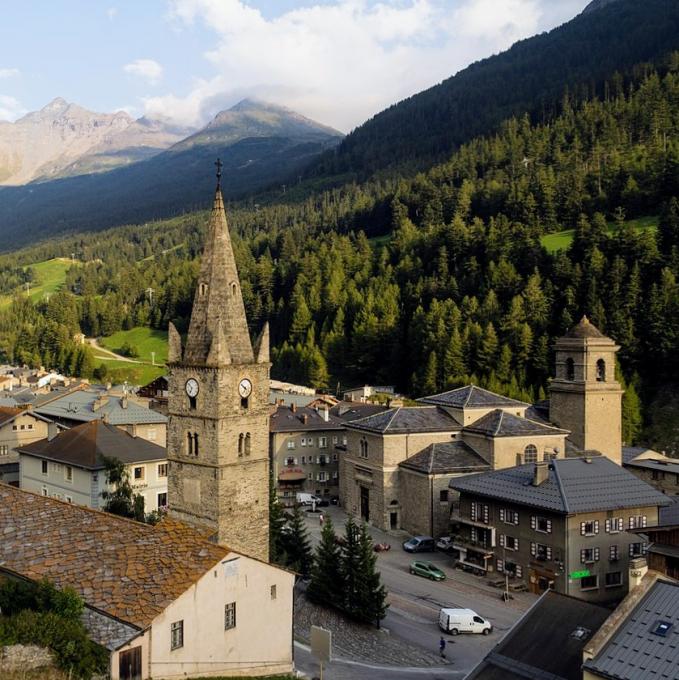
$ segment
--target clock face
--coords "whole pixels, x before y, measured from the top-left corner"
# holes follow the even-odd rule
[[[238,390],[241,397],[245,398],[249,397],[252,391],[252,383],[246,377],[240,381]]]
[[[199,384],[197,380],[191,377],[186,383],[185,388],[186,392],[189,397],[197,397],[199,390]]]

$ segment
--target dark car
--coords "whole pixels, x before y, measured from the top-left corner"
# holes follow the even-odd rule
[[[435,549],[435,542],[432,537],[424,536],[416,536],[403,543],[403,549],[408,552],[433,552]]]

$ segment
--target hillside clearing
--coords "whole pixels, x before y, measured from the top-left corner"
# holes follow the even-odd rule
[[[105,348],[120,354],[122,349],[126,344],[136,349],[138,355],[134,359],[162,366],[167,360],[167,332],[145,327],[136,327],[126,331],[120,331],[110,336],[99,339],[99,343]]]
[[[29,287],[29,296],[32,302],[38,302],[61,289],[64,285],[66,280],[66,273],[70,267],[81,264],[68,258],[55,258],[29,265],[31,269],[35,272],[36,279]],[[0,308],[7,306],[11,303],[13,295],[7,294],[0,297]],[[15,291],[17,293],[21,292],[23,288]]]

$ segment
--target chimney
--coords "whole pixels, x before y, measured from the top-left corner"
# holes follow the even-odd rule
[[[47,437],[48,441],[52,441],[58,434],[58,429],[57,425],[54,421],[50,421],[48,424],[48,432]]]
[[[323,419],[325,422],[329,422],[329,409],[327,405],[325,406],[324,407],[322,413]]]
[[[110,423],[110,415],[109,413],[105,413],[102,419],[103,423],[108,424]]]
[[[629,560],[629,591],[631,591],[635,588],[640,585],[641,581],[648,571],[647,561],[646,557],[640,557]]]
[[[308,415],[306,414],[302,414],[301,419],[302,417],[302,423],[306,425],[308,422]]]
[[[535,463],[534,473],[532,482],[533,486],[539,486],[543,483],[548,480],[549,476],[549,463],[544,461]]]
[[[290,406],[292,413],[296,413],[297,407],[296,408],[296,403],[293,401]]]
[[[127,395],[126,395],[122,397],[120,402],[121,408],[126,409],[127,409],[128,405],[128,399]]]

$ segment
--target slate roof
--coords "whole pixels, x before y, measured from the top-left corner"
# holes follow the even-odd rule
[[[435,406],[423,406],[419,407],[400,407],[392,408],[377,414],[345,423],[347,428],[362,430],[384,434],[402,434],[418,432],[437,432],[458,431],[462,428],[459,423],[445,411]]]
[[[676,679],[679,666],[679,584],[658,580],[652,586],[618,628],[607,643],[594,658],[585,662],[584,667],[604,677],[625,680],[657,680],[661,678]],[[672,625],[664,637],[653,632],[659,621],[667,622]]]
[[[451,441],[453,442],[436,443],[432,444],[420,452],[412,456],[398,465],[400,467],[427,474],[436,474],[478,472],[490,469],[490,465],[468,445],[461,441]]]
[[[658,524],[660,526],[672,526],[679,525],[679,497],[671,497],[671,503],[664,507],[660,508]]]
[[[298,408],[294,411],[288,406],[279,406],[276,410],[270,417],[270,432],[274,433],[281,432],[299,432],[331,430],[343,430],[346,424],[340,419],[330,415],[328,421],[324,419],[322,410],[316,412],[316,409],[308,407],[302,407]],[[306,423],[303,421],[306,416]]]
[[[628,461],[625,466],[664,472],[668,472],[674,474],[679,474],[679,460],[668,458],[663,459],[645,458],[641,458],[643,459]]]
[[[569,434],[569,431],[558,428],[514,415],[500,409],[496,409],[465,427],[463,431],[491,437],[536,436],[550,436],[562,434]]]
[[[465,680],[500,680],[518,678],[553,680],[582,680],[582,653],[585,646],[611,613],[609,609],[548,590],[522,617],[469,675]],[[579,628],[586,629],[581,640],[572,635]]]
[[[380,404],[345,401],[341,401],[330,409],[331,415],[339,418],[346,422],[356,420],[360,418],[364,418],[388,410],[388,407]]]
[[[605,338],[604,334],[600,332],[596,326],[590,322],[587,316],[583,316],[579,323],[569,330],[564,337],[571,338]]]
[[[51,440],[46,438],[18,448],[18,452],[63,463],[90,470],[104,469],[104,457],[115,458],[126,464],[167,459],[167,453],[165,448],[139,437],[135,437],[130,434],[100,420],[95,420],[61,432]]]
[[[470,385],[439,394],[428,396],[418,399],[421,403],[458,408],[514,407],[521,408],[526,408],[529,404],[500,395],[494,393],[474,385]]]
[[[60,588],[69,586],[75,589],[87,604],[127,623],[143,629],[172,602],[229,553],[229,549],[212,543],[198,530],[168,518],[155,526],[139,523],[106,513],[44,497],[0,483],[0,561],[4,567],[33,580],[47,578]]]
[[[548,479],[537,487],[532,484],[536,464],[528,464],[480,474],[452,479],[449,486],[459,491],[561,513],[568,514],[650,506],[664,506],[672,502],[664,495],[606,457],[555,459],[549,463]]]
[[[623,464],[627,464],[635,458],[643,453],[649,449],[646,447],[628,447],[622,446],[622,460]]]
[[[145,424],[167,424],[167,416],[156,411],[139,405],[128,399],[126,407],[123,407],[123,397],[105,396],[98,392],[86,390],[77,390],[35,408],[35,412],[53,418],[60,418],[68,420],[85,422],[97,419],[101,419],[107,416],[108,422],[114,425]],[[101,395],[107,400],[105,404],[95,410],[96,401]]]

